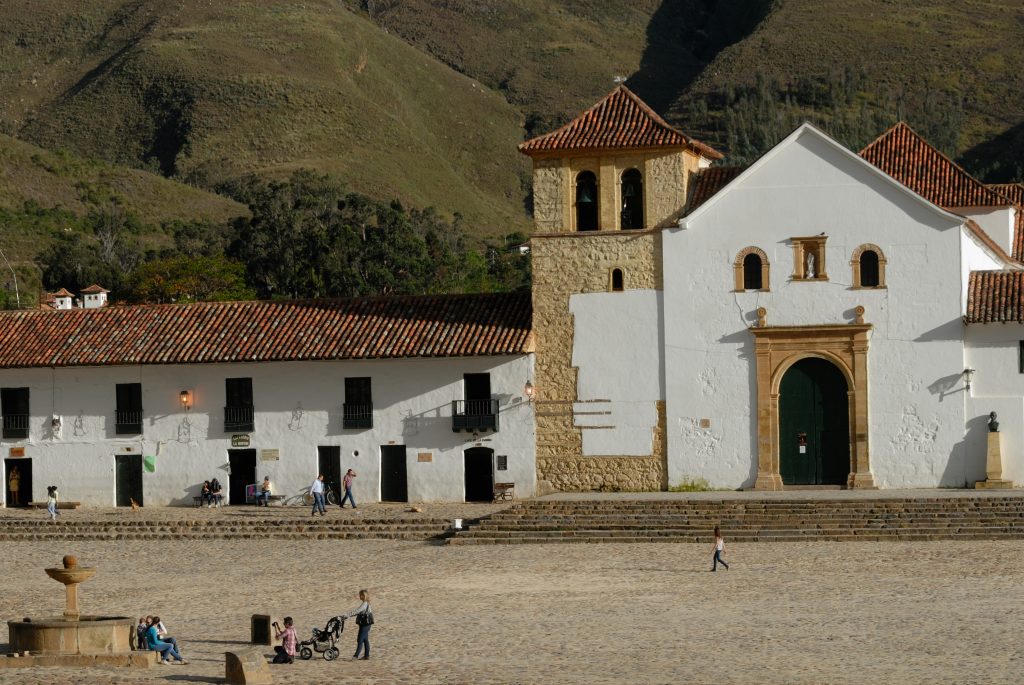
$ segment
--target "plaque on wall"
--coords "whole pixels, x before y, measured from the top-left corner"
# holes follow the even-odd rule
[[[421,452],[417,454],[417,462],[432,462],[432,452]]]
[[[250,447],[250,436],[246,434],[236,434],[231,436],[231,447]]]
[[[260,452],[260,457],[261,461],[274,461],[279,460],[280,456],[279,453],[279,449],[261,449]]]
[[[25,457],[25,447],[11,447],[9,450],[9,457]]]

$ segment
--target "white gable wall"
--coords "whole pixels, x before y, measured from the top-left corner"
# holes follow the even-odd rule
[[[871,465],[876,484],[882,488],[962,485],[968,472],[975,474],[985,455],[968,459],[963,450],[964,399],[954,392],[963,366],[960,266],[960,220],[923,202],[853,155],[837,149],[813,130],[804,129],[768,154],[690,217],[687,230],[670,230],[664,235],[664,301],[666,390],[670,483],[699,476],[720,487],[750,487],[756,478],[757,418],[753,326],[757,307],[766,307],[768,326],[852,323],[857,304],[866,307],[865,321],[874,325],[868,357]],[[793,253],[789,238],[825,234],[828,282],[792,282]],[[754,245],[768,253],[771,292],[733,293],[733,265],[737,252]],[[886,258],[886,290],[853,290],[850,261],[854,249],[867,242],[880,246]],[[710,419],[710,428],[700,429],[700,419]]]
[[[533,405],[523,398],[524,383],[533,377],[533,355],[517,357],[482,357],[437,359],[216,364],[2,370],[0,387],[30,387],[31,428],[29,440],[4,439],[0,445],[5,458],[10,447],[21,446],[32,461],[34,500],[45,499],[46,485],[58,485],[63,498],[106,507],[115,504],[114,454],[157,455],[155,473],[143,473],[145,505],[191,504],[203,481],[217,477],[227,489],[226,467],[231,435],[223,430],[224,378],[252,377],[256,428],[251,434],[251,449],[279,449],[279,461],[257,461],[258,479],[269,474],[277,494],[292,496],[310,485],[318,469],[317,445],[341,446],[341,469],[352,468],[358,473],[355,491],[356,502],[380,500],[380,446],[389,444],[406,445],[409,501],[464,501],[464,450],[478,444],[508,458],[508,470],[495,472],[495,481],[516,483],[516,496],[531,496],[535,489]],[[451,400],[463,399],[463,373],[491,373],[492,396],[500,400],[500,431],[479,435],[452,431]],[[374,416],[373,429],[342,429],[344,377],[371,376]],[[143,436],[114,436],[115,383],[142,383],[144,419]],[[192,392],[194,408],[186,414],[178,402],[181,389]],[[53,414],[62,417],[61,431],[54,436],[50,425]],[[431,462],[418,462],[419,452],[431,452]]]
[[[971,454],[984,453],[987,448],[987,430],[988,413],[997,411],[1000,427],[1003,462],[1003,479],[1024,483],[1024,374],[1020,373],[1018,355],[1018,343],[1024,340],[1024,325],[1016,323],[969,324],[966,331],[965,366],[975,369],[968,403],[965,441]],[[984,464],[977,478],[984,479]]]
[[[1016,209],[1010,205],[1005,207],[977,207],[957,208],[950,211],[974,221],[1008,254],[1013,254],[1013,241],[1015,230]]]

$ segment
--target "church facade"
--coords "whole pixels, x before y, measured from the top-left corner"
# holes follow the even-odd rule
[[[538,481],[543,490],[655,490],[696,481],[718,488],[784,489],[788,486],[834,486],[855,488],[963,486],[984,479],[988,413],[1000,412],[1005,478],[1024,480],[1024,346],[1015,280],[1020,277],[1020,209],[1014,187],[989,187],[978,182],[900,123],[857,155],[812,126],[805,124],[746,169],[712,166],[721,155],[671,127],[623,86],[572,122],[520,146],[533,159],[536,232],[532,239]]]

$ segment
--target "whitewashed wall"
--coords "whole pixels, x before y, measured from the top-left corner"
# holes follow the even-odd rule
[[[700,475],[718,487],[750,487],[756,479],[757,426],[754,342],[750,330],[757,307],[766,307],[769,326],[850,323],[857,305],[866,307],[866,321],[874,325],[869,350],[869,446],[875,483],[882,488],[962,485],[984,466],[984,455],[967,454],[964,443],[963,344],[960,221],[905,193],[853,155],[837,149],[814,130],[804,129],[779,146],[691,217],[687,230],[669,230],[664,236],[665,291],[664,296],[666,390],[670,482]],[[826,255],[828,282],[792,282],[793,254],[789,238],[827,234]],[[738,252],[749,245],[765,250],[771,265],[771,292],[735,293],[732,266]],[[885,254],[887,290],[853,290],[850,262],[854,249],[865,243],[877,244]],[[698,429],[700,418],[710,419],[710,428]]]
[[[22,447],[32,462],[34,500],[44,499],[46,485],[58,485],[64,499],[110,507],[115,501],[114,455],[127,453],[156,455],[156,472],[143,474],[145,504],[191,504],[203,481],[217,476],[227,489],[226,467],[231,436],[222,429],[226,377],[252,377],[256,427],[251,436],[251,449],[279,449],[279,461],[257,461],[258,478],[270,475],[277,494],[292,495],[309,486],[318,471],[318,446],[341,446],[341,468],[356,469],[356,502],[380,500],[380,445],[406,445],[409,501],[463,501],[465,493],[463,450],[478,445],[508,456],[508,470],[495,473],[495,481],[515,483],[517,496],[531,496],[535,490],[534,428],[533,407],[523,396],[524,384],[533,377],[533,356],[515,357],[194,365],[0,370],[0,387],[30,387],[31,433],[29,440],[1,440],[2,457],[8,457],[10,447]],[[473,438],[473,433],[451,431],[451,400],[463,399],[463,374],[490,372],[492,395],[500,400],[500,431]],[[343,430],[344,377],[371,376],[375,423],[371,430]],[[114,435],[115,383],[142,383],[144,418],[144,435],[119,438]],[[178,403],[181,389],[193,392],[194,408],[186,414]],[[62,416],[62,429],[55,436],[50,427],[52,415]],[[432,462],[418,462],[418,452],[432,452]]]
[[[1004,479],[1024,484],[1024,374],[1019,372],[1018,357],[1018,344],[1024,337],[1024,325],[1016,323],[994,323],[990,324],[972,324],[967,327],[965,365],[976,370],[967,406],[967,430],[965,439],[971,452],[984,454],[987,446],[987,423],[989,411],[997,411],[1000,426]],[[985,479],[984,463],[974,475],[974,480]]]

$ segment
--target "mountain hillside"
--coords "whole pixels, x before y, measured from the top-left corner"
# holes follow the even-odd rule
[[[434,205],[448,213],[460,212],[479,232],[507,231],[527,225],[523,202],[527,165],[514,148],[522,137],[521,116],[506,100],[333,1],[242,3],[212,3],[201,0],[97,0],[83,3],[54,0],[13,0],[0,6],[0,131],[48,148],[64,147],[84,156],[147,168],[209,188],[249,172],[281,177],[300,167],[335,174],[352,189],[382,198],[396,197],[414,206]]]

